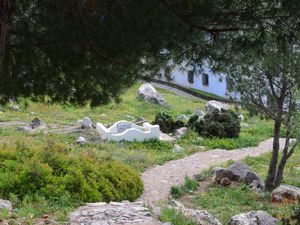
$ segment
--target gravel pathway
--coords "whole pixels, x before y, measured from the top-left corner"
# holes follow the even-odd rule
[[[144,192],[141,198],[145,201],[151,204],[169,198],[170,190],[172,186],[181,184],[184,180],[185,176],[191,176],[198,174],[202,171],[207,169],[213,166],[216,166],[226,162],[229,160],[234,160],[236,161],[241,160],[249,156],[258,156],[271,150],[272,148],[272,138],[262,142],[257,147],[253,147],[231,150],[232,151],[218,149],[205,152],[199,152],[187,157],[181,159],[168,162],[163,165],[159,165],[152,168],[146,171],[142,174],[142,178],[144,183]],[[284,142],[284,139],[281,139],[280,145],[283,146]]]

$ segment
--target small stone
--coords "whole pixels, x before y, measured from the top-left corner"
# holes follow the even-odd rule
[[[196,109],[195,111],[195,115],[196,115],[200,118],[204,117],[205,116],[205,112],[204,112],[201,110],[200,109]]]
[[[18,105],[13,105],[12,107],[11,105],[11,110],[15,111],[19,111],[20,109]]]
[[[214,181],[218,183],[219,184],[221,184],[222,179],[227,178],[228,178],[229,181],[231,181],[233,177],[233,173],[228,169],[219,167],[217,167],[213,169],[214,173]]]
[[[76,143],[82,145],[86,144],[87,140],[83,137],[82,136],[78,137],[78,139],[76,141]]]
[[[180,146],[176,144],[175,143],[173,150],[174,153],[178,153],[184,151],[184,150],[185,149]]]
[[[107,114],[103,113],[99,116],[102,117],[107,117]]]
[[[44,124],[42,120],[38,118],[34,118],[31,122],[29,126],[33,129],[43,126]]]
[[[241,123],[241,128],[249,128],[251,126],[249,124],[245,123]]]
[[[182,127],[178,129],[177,128],[175,132],[175,136],[177,139],[181,138],[187,134],[188,130],[188,128],[186,127]]]
[[[240,121],[244,121],[245,117],[241,114],[239,114],[238,117]]]
[[[6,200],[4,200],[0,199],[0,210],[3,209],[7,209],[8,211],[12,211],[13,210],[12,203],[10,201]]]
[[[133,116],[129,115],[125,115],[125,117],[131,120],[134,120],[136,118]]]

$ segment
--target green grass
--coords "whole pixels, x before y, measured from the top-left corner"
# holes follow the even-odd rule
[[[163,222],[171,222],[172,224],[173,225],[196,225],[197,223],[190,219],[185,218],[182,214],[178,213],[176,210],[168,208],[164,208],[161,213],[160,220]]]
[[[171,194],[174,199],[175,197],[175,199],[180,197],[186,193],[191,193],[197,189],[198,185],[196,181],[186,176],[184,184],[180,186],[172,186],[171,189]]]
[[[210,98],[219,100],[223,101],[222,100],[228,101],[228,99],[224,98],[214,94],[210,93],[197,89],[193,88],[188,88],[191,90],[204,96],[210,97]]]
[[[193,197],[192,202],[196,208],[205,209],[219,218],[222,223],[227,224],[232,216],[242,213],[245,213],[252,210],[262,210],[266,211],[273,216],[280,219],[289,217],[293,212],[293,204],[281,203],[283,204],[272,204],[270,194],[261,195],[250,191],[245,185],[238,187],[230,187],[230,188],[219,186],[212,186],[207,188],[205,192],[198,194]],[[297,151],[289,161],[286,167],[283,183],[293,185],[300,187],[300,171],[295,168],[300,166],[300,150],[298,147]],[[266,154],[256,158],[250,157],[245,160],[245,163],[252,167],[254,171],[264,178],[265,178],[267,171],[270,158],[270,154]]]

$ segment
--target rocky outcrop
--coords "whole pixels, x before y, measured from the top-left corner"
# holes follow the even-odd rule
[[[213,112],[215,110],[221,111],[222,109],[227,110],[228,110],[229,106],[228,108],[228,105],[222,103],[214,100],[210,101],[208,101],[206,105],[206,110],[209,112]]]
[[[173,200],[171,203],[170,207],[175,209],[176,211],[180,213],[185,217],[191,219],[196,222],[197,225],[223,225],[217,219],[206,211],[204,210],[197,210],[186,208],[182,204],[178,202]]]
[[[278,221],[267,213],[263,211],[252,211],[250,212],[234,216],[230,219],[229,225],[278,225]]]
[[[240,162],[237,162],[232,165],[228,168],[222,168],[218,167],[214,169],[214,180],[219,184],[226,186],[230,185],[229,181],[242,182],[246,183],[247,185],[251,185],[255,186],[255,190],[259,191],[259,189],[262,190],[264,189],[264,181],[257,175],[251,170],[251,168],[244,164]]]
[[[151,102],[161,105],[165,105],[166,103],[166,102],[159,92],[157,92],[157,91],[151,84],[147,83],[146,84],[142,84],[138,90],[138,93],[137,98],[141,100],[145,100]]]
[[[84,206],[77,209],[69,215],[71,224],[100,224],[107,225],[112,224],[117,225],[121,225],[128,224],[126,225],[135,224],[150,224],[155,222],[154,217],[153,219],[152,214],[148,208],[144,207],[144,202],[140,201],[134,202],[125,201],[121,202],[113,202],[107,203],[103,202],[95,203],[89,203]]]
[[[13,210],[12,203],[10,201],[6,200],[4,200],[0,199],[0,210],[5,209],[9,211],[12,211]]]
[[[294,186],[286,185],[281,185],[272,191],[272,201],[275,202],[281,202],[285,200],[290,201],[300,201],[300,188]]]

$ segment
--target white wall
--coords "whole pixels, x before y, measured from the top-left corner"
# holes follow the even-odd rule
[[[224,74],[215,74],[207,67],[202,66],[202,71],[196,70],[194,74],[194,83],[189,83],[188,78],[188,71],[192,69],[191,68],[187,68],[183,69],[181,67],[177,66],[172,70],[171,74],[172,80],[166,80],[162,70],[163,75],[161,79],[166,81],[187,87],[198,89],[203,91],[217,95],[225,98],[229,98],[228,94],[227,93],[227,86],[226,75]],[[205,87],[202,83],[202,79],[203,73],[204,73],[208,74],[209,78],[209,85]]]

